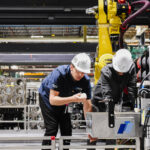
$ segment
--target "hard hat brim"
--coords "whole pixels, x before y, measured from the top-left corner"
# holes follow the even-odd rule
[[[76,69],[81,72],[86,73],[86,74],[91,73],[90,70],[84,70],[76,66],[75,67]]]

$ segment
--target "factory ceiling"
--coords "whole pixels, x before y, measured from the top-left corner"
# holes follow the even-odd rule
[[[74,0],[76,1],[68,0],[18,0],[1,0],[0,3],[0,24],[52,24],[74,24],[91,25],[95,25],[96,21],[95,20],[94,15],[90,15],[86,14],[86,9],[98,5],[98,0]],[[150,13],[149,8],[148,10],[137,17],[131,22],[132,26],[134,24],[139,25],[143,24],[148,25],[150,24]],[[133,12],[139,9],[140,5],[139,7],[137,6],[136,8],[132,8],[135,10]],[[136,0],[128,0],[130,3]]]

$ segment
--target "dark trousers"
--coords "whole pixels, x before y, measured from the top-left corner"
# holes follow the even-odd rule
[[[39,99],[41,111],[43,116],[45,128],[46,128],[44,136],[54,136],[56,137],[58,130],[59,127],[60,129],[61,136],[71,136],[72,134],[72,128],[71,123],[70,114],[66,113],[66,114],[63,112],[59,113],[55,113],[55,112],[51,110],[47,107],[42,99],[42,98],[39,94]],[[42,145],[51,145],[51,141],[49,140],[43,140]],[[64,140],[64,145],[68,145],[70,144],[70,140]]]

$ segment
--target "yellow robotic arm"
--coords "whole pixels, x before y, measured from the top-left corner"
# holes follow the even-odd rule
[[[99,39],[97,51],[96,55],[95,66],[95,74],[94,76],[95,80],[95,84],[96,84],[100,76],[100,72],[103,67],[110,62],[115,51],[118,50],[119,46],[118,42],[120,31],[120,26],[122,22],[122,20],[124,20],[129,9],[128,8],[128,4],[123,0],[119,2],[121,3],[116,2],[113,0],[98,0],[98,7],[93,7],[88,9],[87,12],[88,13],[94,13],[97,20],[98,26],[98,35]]]

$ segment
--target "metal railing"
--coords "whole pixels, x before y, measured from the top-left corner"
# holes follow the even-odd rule
[[[53,137],[29,137],[25,136],[27,137],[0,137],[0,149],[3,150],[10,150],[8,149],[15,150],[32,150],[36,149],[37,150],[45,149],[58,150],[56,149],[62,150],[66,148],[69,149],[82,149],[93,148],[97,149],[114,148],[119,148],[123,149],[124,148],[129,149],[133,148],[132,149],[140,150],[140,143],[139,138],[131,138],[135,140],[135,144],[133,145],[134,144],[129,145],[117,144],[106,145],[105,143],[98,143],[97,141],[97,145],[87,145],[87,142],[88,138],[84,136],[62,136],[58,138]],[[48,145],[42,146],[42,140],[52,140],[51,145]],[[69,140],[70,141],[70,145],[64,145],[63,141],[65,140]]]
[[[15,150],[24,150],[24,149],[28,150],[32,150],[37,149],[35,150],[48,149],[55,150],[56,148],[56,141],[54,137],[30,137],[26,136],[28,137],[0,137],[0,150],[10,150],[8,149]],[[42,144],[41,146],[42,140],[51,140],[51,145],[42,146]]]

